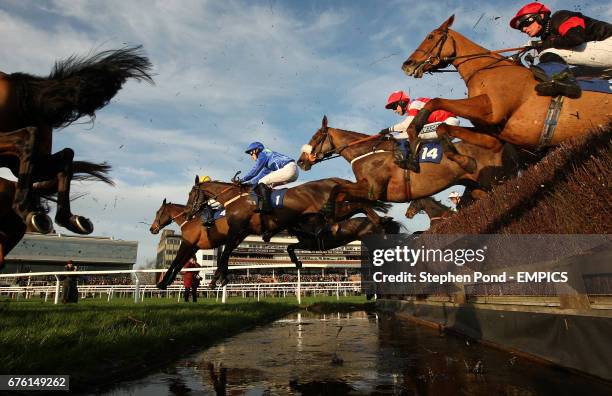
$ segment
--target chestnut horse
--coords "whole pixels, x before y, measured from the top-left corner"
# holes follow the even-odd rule
[[[414,173],[399,167],[394,163],[393,150],[394,143],[376,135],[369,135],[328,127],[327,117],[323,117],[321,128],[314,134],[309,143],[305,145],[297,163],[305,172],[315,164],[334,156],[340,156],[351,163],[356,179],[356,183],[344,183],[337,186],[332,193],[330,203],[333,209],[333,198],[350,200],[367,199],[401,203],[432,195],[454,184],[461,184],[469,187],[474,198],[481,198],[485,193],[481,188],[489,189],[493,183],[517,171],[517,165],[513,159],[515,152],[511,145],[505,145],[506,149],[496,152],[463,142],[454,144],[457,153],[445,149],[440,164],[428,163],[421,164],[421,173]],[[464,155],[473,158],[475,170],[470,174],[449,157]]]
[[[32,193],[30,197],[32,201],[31,206],[38,213],[31,217],[29,223],[24,223],[24,221],[12,207],[18,183],[0,177],[0,269],[4,267],[5,257],[17,244],[22,238],[26,231],[30,232],[47,233],[53,230],[52,222],[46,214],[48,210],[47,205],[43,203],[41,199],[50,200],[55,200],[54,196],[57,192],[58,186],[57,179],[34,183],[32,187]],[[113,185],[112,181],[107,175],[110,170],[110,166],[104,163],[98,164],[85,161],[74,161],[73,166],[73,180],[98,180]]]
[[[220,247],[226,244],[230,233],[230,227],[227,215],[217,219],[212,227],[208,228],[203,225],[202,220],[199,216],[190,217],[191,206],[169,203],[164,199],[150,228],[151,234],[157,234],[160,230],[173,222],[179,225],[182,239],[176,256],[162,280],[157,286],[163,289],[172,282],[188,260],[199,249],[210,249]],[[366,218],[349,219],[332,225],[327,233],[327,224],[320,215],[314,213],[309,215],[301,216],[299,220],[289,225],[289,233],[298,237],[298,243],[288,245],[287,250],[292,262],[300,269],[302,265],[295,253],[295,249],[310,250],[327,250],[335,248],[373,233],[397,233],[401,226],[392,220],[387,221],[383,226],[376,226]],[[361,204],[351,203],[346,214],[358,211]],[[218,268],[222,268],[222,254],[218,254]],[[214,288],[219,277],[216,273],[215,279],[211,282],[210,287]],[[225,285],[228,281],[225,273],[221,281],[221,285]]]
[[[407,75],[419,78],[426,72],[431,72],[452,64],[457,70],[468,87],[468,99],[449,99],[435,98],[427,102],[408,129],[414,153],[417,133],[421,130],[431,112],[442,109],[468,119],[474,124],[475,129],[444,125],[437,130],[439,135],[448,134],[474,144],[499,151],[502,147],[498,139],[525,147],[545,147],[585,133],[595,126],[604,126],[612,117],[612,97],[607,94],[584,91],[579,99],[565,98],[553,136],[542,136],[551,97],[538,96],[534,89],[536,82],[530,70],[476,44],[450,28],[454,20],[454,14],[439,27],[431,32],[409,58],[403,63],[402,68]]]
[[[8,167],[18,180],[12,207],[26,223],[32,218],[31,189],[34,182],[57,178],[57,209],[55,219],[56,223],[75,233],[88,234],[93,231],[93,226],[87,218],[71,214],[69,195],[74,153],[69,147],[52,155],[52,129],[65,127],[85,115],[94,117],[97,110],[105,106],[121,88],[125,81],[130,78],[152,82],[150,74],[151,65],[148,59],[141,54],[140,47],[100,52],[88,58],[72,57],[56,63],[49,77],[39,77],[21,73],[7,74],[0,72],[0,167]]]

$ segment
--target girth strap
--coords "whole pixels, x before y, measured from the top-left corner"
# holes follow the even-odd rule
[[[542,149],[550,145],[555,130],[557,126],[557,123],[563,104],[564,97],[560,95],[552,98],[548,108],[547,114],[545,119],[543,128],[541,133],[539,142],[538,149]]]

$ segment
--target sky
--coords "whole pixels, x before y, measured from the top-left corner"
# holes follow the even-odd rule
[[[437,1],[434,7],[431,2],[407,0],[369,1],[210,1],[164,0],[158,1],[0,0],[0,68],[4,73],[21,72],[47,76],[56,60],[139,44],[153,63],[155,85],[130,81],[98,115],[93,123],[87,118],[54,133],[53,151],[68,147],[75,149],[75,159],[111,163],[115,187],[93,182],[73,182],[73,195],[86,194],[72,202],[73,212],[90,218],[95,226],[94,234],[139,242],[138,265],[143,266],[155,257],[158,238],[147,231],[163,199],[184,204],[196,174],[208,174],[214,179],[228,180],[237,170],[248,171],[253,163],[243,151],[251,141],[261,141],[268,147],[297,159],[300,149],[320,127],[323,114],[328,116],[330,126],[372,134],[402,120],[384,107],[388,94],[401,89],[414,96],[460,98],[466,95],[465,85],[456,73],[426,75],[422,80],[405,76],[400,66],[432,29],[455,13],[454,29],[491,50],[526,44],[528,37],[510,28],[507,23],[525,1]],[[612,20],[612,3],[604,1],[545,1],[551,10],[568,9],[607,21]],[[298,183],[332,176],[354,180],[349,164],[340,158],[317,165],[310,172],[301,172]],[[403,216],[407,204],[396,204],[391,213],[411,231],[428,228],[428,218],[422,214],[407,222]],[[435,196],[449,205],[447,190]],[[0,176],[10,178],[7,169],[0,169]],[[57,232],[70,234],[58,226]]]

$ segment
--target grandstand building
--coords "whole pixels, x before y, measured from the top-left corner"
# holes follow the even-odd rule
[[[81,270],[115,270],[131,269],[137,258],[138,241],[131,241],[117,240],[109,237],[51,234],[26,233],[24,237],[6,258],[7,266],[1,271],[4,273],[61,271],[68,260],[72,260]]]
[[[181,242],[181,234],[176,234],[174,230],[167,229],[162,231],[157,248],[156,263],[156,268],[168,268],[176,256]],[[196,257],[199,264],[203,266],[214,266],[216,262],[216,253],[217,249],[212,249],[208,250],[200,250],[196,253]]]
[[[232,270],[232,274],[239,274],[249,276],[257,274],[266,274],[272,276],[287,273],[291,274],[295,273],[292,263],[287,252],[287,245],[298,242],[296,238],[282,233],[272,238],[268,244],[262,240],[260,236],[251,235],[246,238],[234,251],[229,261],[230,271],[232,266],[243,266],[247,265],[254,266],[261,265],[262,269]],[[358,240],[347,245],[338,248],[325,251],[295,251],[298,257],[304,265],[316,264],[324,268],[304,268],[302,274],[316,274],[322,276],[326,274],[338,274],[346,277],[360,273],[359,269],[361,253],[361,244]],[[175,257],[180,243],[180,235],[171,230],[164,230],[160,238],[157,251],[157,258],[158,268],[167,268]],[[199,250],[196,255],[198,263],[204,267],[216,266],[217,249],[211,250]],[[269,268],[275,265],[290,265],[292,268]]]

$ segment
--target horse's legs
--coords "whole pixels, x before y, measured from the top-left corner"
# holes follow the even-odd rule
[[[80,234],[90,234],[93,230],[93,226],[89,219],[71,213],[70,204],[70,186],[72,178],[72,170],[74,154],[73,150],[69,148],[65,148],[46,159],[47,164],[45,176],[53,176],[57,178],[57,209],[55,219],[57,224],[73,232]]]
[[[503,143],[494,136],[488,135],[484,132],[478,132],[475,128],[467,127],[454,126],[442,123],[437,128],[438,137],[442,138],[446,135],[449,135],[453,137],[458,138],[467,143],[473,144],[480,147],[491,150],[498,153],[503,147]]]
[[[444,110],[449,111],[460,117],[466,118],[476,124],[493,125],[501,123],[507,114],[500,112],[494,113],[491,101],[488,95],[483,94],[473,97],[462,99],[452,99],[434,98],[427,102],[417,115],[412,123],[418,132],[420,132],[432,112],[436,110]]]
[[[180,271],[187,262],[198,249],[197,247],[189,243],[182,239],[178,250],[175,258],[161,280],[156,284],[157,288],[164,290],[172,283]]]
[[[0,152],[4,155],[13,155],[19,159],[18,180],[12,207],[25,222],[30,211],[31,202],[30,201],[30,192],[32,184],[32,177],[35,147],[37,142],[37,128],[30,127],[7,133],[1,135]]]
[[[372,201],[378,198],[370,189],[368,181],[362,180],[360,182],[354,183],[339,184],[332,188],[328,201],[331,205],[331,210],[328,211],[328,215],[330,212],[333,220],[338,219],[338,212],[336,202],[346,200],[350,201],[359,200]],[[380,224],[381,220],[380,216],[370,207],[364,205],[363,209],[370,221],[377,225]]]
[[[302,249],[301,242],[300,243],[296,243],[290,244],[287,247],[287,251],[291,261],[295,264],[296,268],[298,269],[302,268],[302,262],[300,261],[294,251],[298,248]]]
[[[2,229],[0,232],[0,269],[4,268],[5,262],[4,257],[20,242],[26,230],[26,226],[21,218],[14,212],[8,214],[1,219]]]
[[[223,252],[219,257],[217,263],[217,269],[214,277],[209,286],[213,290],[216,286],[216,281],[220,280],[221,284],[219,285],[222,287],[226,285],[230,281],[227,277],[228,273],[228,264],[230,256],[233,251],[244,239],[248,235],[248,231],[241,231],[237,233],[233,233],[231,227],[228,231],[228,239],[224,247]],[[234,235],[230,237],[229,235]]]

